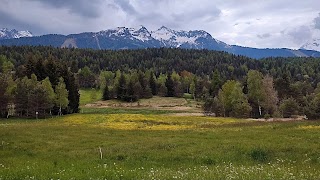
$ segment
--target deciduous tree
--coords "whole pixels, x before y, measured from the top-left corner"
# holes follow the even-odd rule
[[[66,88],[66,86],[64,82],[64,80],[61,76],[61,78],[59,78],[59,82],[57,86],[55,87],[56,97],[56,102],[55,102],[56,104],[59,108],[59,114],[61,117],[62,113],[62,108],[66,108],[67,107],[69,102],[68,97],[68,92]]]

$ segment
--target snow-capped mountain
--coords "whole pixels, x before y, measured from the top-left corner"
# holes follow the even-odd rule
[[[309,41],[300,48],[302,49],[311,50],[320,51],[320,38],[316,39],[314,39],[310,41]]]
[[[29,31],[18,31],[15,29],[2,28],[1,30],[0,28],[0,40],[3,39],[22,38],[20,37],[31,37],[33,36],[31,32]]]
[[[139,26],[141,27],[137,30],[133,28],[130,28],[129,30],[132,36],[135,38],[144,42],[146,41],[150,41],[154,39],[153,38],[151,34],[144,26]]]
[[[225,51],[237,55],[243,55],[253,58],[278,57],[320,57],[320,52],[314,51],[312,50],[320,50],[319,44],[320,40],[311,43],[312,46],[304,46],[303,49],[298,50],[284,49],[261,49],[229,45],[221,41],[214,39],[208,32],[201,30],[186,31],[182,30],[178,31],[163,26],[154,31],[149,31],[145,26],[141,26],[137,28],[118,27],[113,29],[104,30],[97,32],[86,32],[78,34],[63,35],[53,34],[38,36],[34,36],[28,31],[20,31],[4,29],[0,29],[0,45],[12,46],[31,45],[35,46],[39,45],[48,46],[72,48],[112,49],[114,50],[123,49],[134,49],[157,48],[165,47],[170,48],[203,49]],[[20,37],[27,37],[25,38],[18,38]]]
[[[154,40],[151,35],[151,34],[144,26],[140,26],[140,28],[138,29],[133,28],[119,27],[115,29],[113,29],[101,31],[95,34],[95,36],[102,36],[106,37],[115,38],[121,37],[133,40],[135,39],[138,40],[145,42],[146,41]]]
[[[157,46],[166,47],[172,47],[176,48],[183,47],[188,48],[203,49],[207,45],[202,41],[206,40],[213,41],[215,43],[219,42],[213,39],[210,34],[204,31],[176,31],[163,26],[155,31],[150,31],[143,26],[139,26],[141,27],[137,29],[133,28],[120,27],[113,29],[98,32],[98,33],[94,34],[95,37],[102,38],[118,39],[136,41],[140,41],[147,44],[149,43],[148,47],[159,47]],[[153,46],[149,44],[151,43]]]
[[[160,41],[164,46],[175,47],[177,48],[182,46],[186,44],[193,46],[201,45],[201,43],[198,39],[208,39],[212,40],[213,39],[210,34],[204,31],[186,31],[180,30],[182,31],[176,31],[168,28],[164,26],[162,26],[162,27],[155,31],[151,31],[151,36],[155,39]]]

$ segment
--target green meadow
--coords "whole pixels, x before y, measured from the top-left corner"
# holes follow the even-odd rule
[[[120,108],[88,108],[82,107],[82,113],[40,120],[24,119],[0,119],[0,179],[158,179],[320,179],[320,121],[264,122],[242,119],[207,117],[189,114],[184,111],[174,111],[145,108],[140,109]],[[87,96],[87,103],[92,100]]]

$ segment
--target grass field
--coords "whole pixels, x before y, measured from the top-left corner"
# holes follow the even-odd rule
[[[91,103],[96,101],[101,100],[102,96],[102,92],[100,90],[92,89],[81,89],[79,93],[80,93],[80,104],[81,106],[86,104]]]
[[[0,179],[131,179],[320,179],[320,122],[257,122],[235,119],[227,119],[203,117],[186,117],[167,114],[150,115],[144,114],[76,114],[63,117],[44,120],[0,120]]]
[[[83,113],[42,120],[0,119],[0,179],[158,179],[297,179],[320,179],[320,121],[268,122],[261,122],[229,118],[220,118],[186,115],[184,111],[177,111],[150,109],[98,108],[83,108]]]

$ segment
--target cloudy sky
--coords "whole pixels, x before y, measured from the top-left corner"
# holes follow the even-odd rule
[[[66,34],[93,31],[98,31],[118,27],[136,27],[142,24],[150,30],[155,30],[163,25],[176,30],[204,30],[208,32],[215,38],[230,44],[254,47],[270,47],[274,48],[279,47],[298,48],[307,41],[313,38],[320,38],[320,0],[314,0],[216,0],[0,0],[0,27],[14,28],[18,30],[29,30],[36,35],[52,33],[61,34]]]

